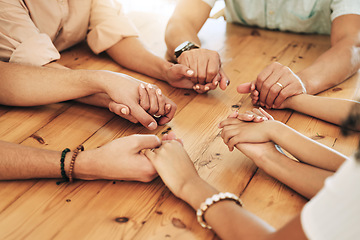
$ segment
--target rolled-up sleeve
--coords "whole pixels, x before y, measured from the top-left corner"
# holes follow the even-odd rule
[[[122,39],[128,37],[138,36],[138,32],[136,28],[123,12],[121,4],[117,1],[113,0],[93,0],[91,10],[90,17],[90,21],[89,32],[87,36],[87,41],[89,46],[93,52],[97,54],[102,52],[108,49],[114,45]]]
[[[331,4],[331,21],[332,21],[336,18],[343,15],[352,14],[360,15],[360,1],[358,0],[333,0]]]
[[[27,64],[40,66],[61,58],[59,53],[53,44],[49,36],[40,32],[39,30],[32,21],[26,7],[22,1],[0,0],[0,60],[5,61]]]

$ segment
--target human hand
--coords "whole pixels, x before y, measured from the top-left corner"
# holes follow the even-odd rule
[[[229,115],[228,118],[236,118],[242,121],[249,122],[261,122],[269,120],[274,120],[274,118],[268,113],[263,109],[260,106],[259,109],[255,108],[254,107],[251,111],[247,111],[244,113],[240,113],[237,111],[234,112]]]
[[[271,137],[270,132],[274,126],[272,125],[277,121],[265,121],[257,123],[253,122],[245,122],[240,120],[236,118],[228,118],[220,122],[219,126],[222,130],[221,137],[223,138],[224,142],[229,148],[230,151],[233,151],[235,145],[241,143],[262,143],[271,141]]]
[[[159,124],[164,124],[170,121],[174,116],[177,106],[169,99],[161,94],[161,90],[159,91],[158,87],[154,85],[148,85],[149,91],[145,92],[141,84],[146,85],[146,83],[126,75],[107,71],[101,71],[101,75],[104,91],[109,95],[112,100],[109,104],[109,110],[135,123],[139,122],[150,130],[153,130],[157,128],[157,123],[153,115],[165,112],[159,120]],[[147,96],[149,100],[148,109],[144,109],[146,103],[144,100]],[[140,93],[142,93],[143,100],[141,107],[140,101]],[[156,107],[158,111],[154,114]],[[150,110],[150,113],[146,112]]]
[[[185,65],[194,71],[194,72],[191,78],[193,83],[197,85],[194,86],[194,90],[200,93],[206,92],[217,87],[217,84],[224,91],[230,82],[228,78],[225,74],[221,67],[221,62],[219,54],[215,51],[199,48],[201,49],[194,49],[187,51],[183,52],[177,60],[181,64]]]
[[[268,156],[273,156],[277,154],[280,154],[278,150],[276,148],[274,143],[270,142],[266,142],[264,143],[240,143],[235,145],[238,150],[240,151],[254,162],[259,168],[264,169],[264,167],[268,162],[269,160],[273,159],[275,159]]]
[[[288,98],[295,95],[306,93],[306,89],[303,83],[299,77],[289,68],[277,62],[274,62],[265,68],[258,76],[255,83],[256,90],[252,92],[252,98],[253,102],[259,102],[260,106],[265,106],[268,108],[281,108],[282,103]]]
[[[157,175],[155,168],[141,150],[146,149],[151,149],[160,146],[161,143],[158,137],[154,135],[132,135],[126,137],[118,138],[99,148],[91,150],[87,150],[79,154],[74,174],[76,178],[80,178],[86,180],[104,179],[137,181],[148,182],[154,179]]]
[[[153,150],[146,150],[145,155],[151,162],[164,182],[173,193],[178,197],[183,198],[182,191],[185,185],[190,182],[199,177],[193,163],[189,157],[187,153],[183,147],[181,140],[175,138],[177,137],[171,133],[169,135],[165,135],[161,146]]]

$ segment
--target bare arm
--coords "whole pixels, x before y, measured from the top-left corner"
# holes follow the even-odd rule
[[[305,85],[309,94],[314,94],[329,88],[343,81],[358,71],[360,66],[360,15],[353,15],[349,14],[338,17],[332,22],[331,41],[332,47],[320,56],[318,58],[312,65],[296,74],[301,78]]]
[[[165,37],[165,41],[167,45],[168,49],[168,57],[171,57],[172,60],[175,60],[174,53],[175,48],[183,42],[188,41],[194,42],[200,46],[201,43],[197,35],[198,33],[209,16],[211,9],[209,5],[201,0],[180,0],[177,5],[172,16],[171,17],[166,28]]]
[[[323,97],[304,94],[300,94],[287,99],[283,104],[283,107],[292,109],[299,112],[315,117],[334,124],[339,125],[345,120],[349,113],[351,108],[354,104],[360,104],[360,102],[351,100]],[[360,130],[359,128],[355,130]]]
[[[159,148],[153,151],[146,151],[145,154],[153,164],[164,182],[175,195],[185,201],[196,210],[205,199],[219,192],[219,191],[200,178],[196,171],[192,162],[180,143],[176,141],[168,141]],[[254,239],[258,240],[267,239],[306,239],[300,223],[299,216],[277,232],[268,224],[243,208],[240,207],[231,201],[222,201],[215,204],[208,209],[205,214],[205,220],[223,240],[232,239]]]
[[[146,148],[153,148],[160,145],[159,139],[153,135],[134,135],[117,139],[99,148],[93,150],[89,150],[79,153],[74,166],[74,178],[89,180],[100,179],[151,181],[156,175],[156,171],[148,160],[140,151]],[[0,152],[1,156],[0,163],[0,180],[24,179],[45,178],[61,178],[60,165],[61,152],[34,148],[6,142],[0,141]],[[65,170],[68,174],[72,155],[70,151],[65,158]]]
[[[78,70],[58,69],[39,67],[0,62],[0,69],[1,73],[0,78],[1,83],[0,100],[0,104],[18,106],[31,106],[48,104],[63,101],[74,99],[101,92],[101,89],[91,81],[92,77],[89,71]]]

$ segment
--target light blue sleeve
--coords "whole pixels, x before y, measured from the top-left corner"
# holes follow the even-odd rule
[[[332,21],[336,18],[342,15],[353,14],[355,14],[360,15],[360,0],[332,0],[331,5],[331,7],[330,5],[332,11],[331,16],[331,21]]]

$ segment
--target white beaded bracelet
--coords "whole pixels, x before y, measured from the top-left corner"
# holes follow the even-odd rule
[[[197,220],[199,223],[203,228],[212,229],[212,227],[207,224],[204,218],[204,215],[207,209],[215,203],[216,203],[223,200],[231,200],[237,202],[235,203],[242,207],[243,206],[242,202],[235,194],[227,192],[223,193],[221,192],[217,194],[215,194],[211,197],[206,199],[205,202],[201,203],[200,207],[197,211]]]

